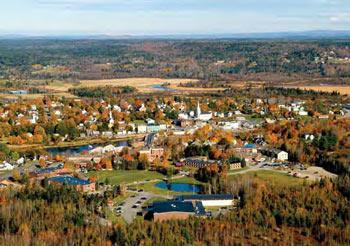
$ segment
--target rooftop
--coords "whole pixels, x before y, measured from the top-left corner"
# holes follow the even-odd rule
[[[56,177],[49,178],[48,181],[55,182],[63,183],[69,185],[87,185],[91,183],[91,181],[77,178],[72,176],[54,176]]]
[[[248,149],[252,148],[256,148],[256,145],[254,144],[246,144],[245,143],[244,148]]]
[[[199,215],[203,215],[205,214],[205,210],[202,203],[200,202],[193,203],[191,202],[171,201],[167,202],[157,202],[153,203],[153,212],[156,213],[178,212],[195,213],[193,214]]]
[[[60,164],[50,167],[45,168],[36,170],[34,173],[39,174],[44,174],[54,172],[58,170],[63,168],[63,164]]]

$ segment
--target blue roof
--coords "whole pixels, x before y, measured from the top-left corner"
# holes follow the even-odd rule
[[[254,144],[248,144],[244,145],[244,148],[256,148],[256,145]]]
[[[176,197],[176,200],[182,201],[189,200],[233,200],[234,198],[235,197],[231,194],[200,194],[196,195],[181,195]]]
[[[194,204],[191,202],[171,201],[167,201],[169,202],[157,202],[153,203],[153,213],[157,213],[176,212],[180,212],[193,213],[197,215],[205,215],[205,210],[202,203],[201,202],[197,202]]]
[[[77,178],[72,176],[54,176],[56,177],[49,178],[48,181],[63,183],[69,185],[86,185],[91,184],[91,181]]]

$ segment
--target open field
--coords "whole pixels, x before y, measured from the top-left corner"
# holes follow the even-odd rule
[[[131,86],[137,88],[139,91],[144,92],[152,92],[156,90],[157,89],[150,88],[155,85],[160,85],[165,83],[169,83],[171,85],[177,85],[181,83],[186,83],[195,81],[197,80],[191,79],[173,79],[151,78],[124,78],[122,79],[100,80],[85,80],[81,81],[80,86],[92,87],[104,85],[117,86]]]
[[[157,172],[145,171],[129,170],[131,171],[117,170],[106,170],[102,171],[97,171],[89,172],[88,175],[90,177],[95,176],[99,182],[105,182],[106,178],[108,178],[111,185],[118,185],[122,183],[128,184],[130,183],[156,179],[161,179],[165,176]]]
[[[165,196],[172,196],[186,194],[194,194],[191,192],[177,192],[169,190],[159,188],[155,186],[156,182],[150,182],[148,183],[147,183],[140,185],[137,186],[138,189],[142,189],[148,192],[150,192],[156,195]],[[174,183],[176,182],[171,182]]]
[[[249,172],[242,174],[240,174],[228,176],[229,180],[235,180],[239,179],[243,177],[249,177],[253,178],[254,177],[262,180],[270,184],[274,185],[285,186],[289,186],[300,185],[304,183],[305,181],[304,179],[293,177],[285,173],[280,172],[276,171],[264,170],[258,170],[260,171],[255,171]]]

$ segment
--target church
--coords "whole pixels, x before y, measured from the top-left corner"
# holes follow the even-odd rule
[[[196,119],[202,121],[207,121],[211,120],[213,115],[211,114],[213,113],[209,112],[202,113],[201,110],[199,102],[198,102],[197,106],[196,115]]]

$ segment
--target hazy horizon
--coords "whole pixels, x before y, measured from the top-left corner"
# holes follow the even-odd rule
[[[234,1],[226,0],[177,0],[164,1],[160,0],[131,0],[127,1],[117,0],[15,0],[2,3],[2,12],[0,19],[0,27],[0,34],[49,35],[70,35],[74,34],[91,35],[109,35],[113,36],[134,35],[158,35],[221,34],[287,32],[298,32],[314,30],[349,30],[350,22],[350,2],[345,0],[287,0],[282,2],[277,0],[238,0]]]

